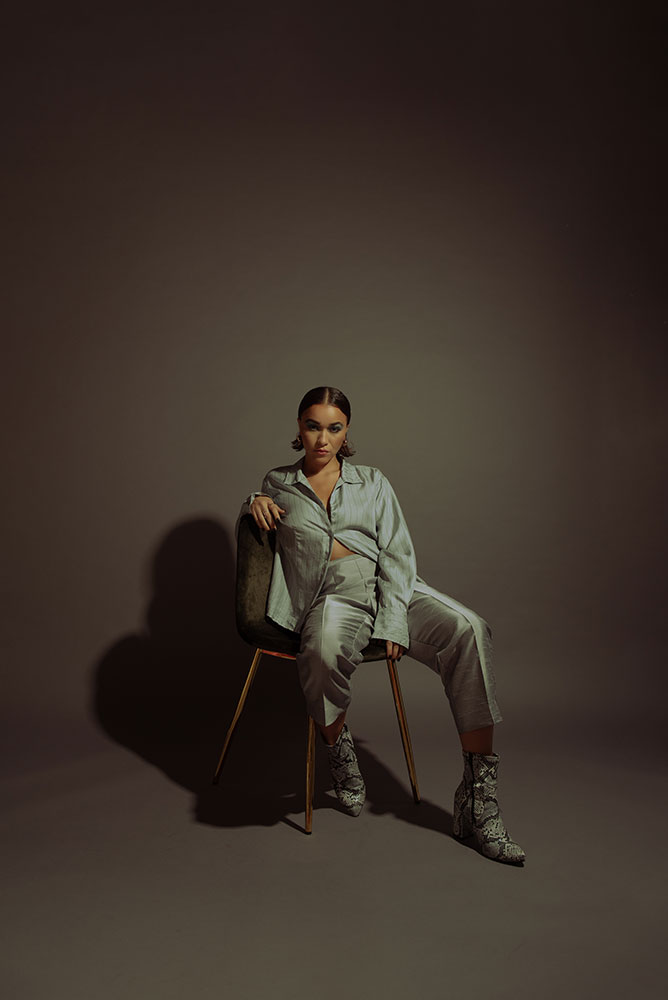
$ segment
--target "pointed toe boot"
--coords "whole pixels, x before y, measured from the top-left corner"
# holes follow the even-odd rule
[[[526,855],[520,846],[512,840],[505,826],[497,800],[497,779],[499,754],[485,755],[464,751],[464,776],[455,794],[453,817],[453,836],[460,840],[473,836],[481,852],[485,857],[504,863],[520,865],[524,862]]]
[[[366,794],[365,784],[359,768],[352,738],[348,727],[345,723],[336,743],[332,746],[326,745],[332,779],[337,797],[344,811],[353,816],[359,815],[365,802]]]

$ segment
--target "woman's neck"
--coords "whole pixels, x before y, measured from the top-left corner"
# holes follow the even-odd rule
[[[303,460],[303,469],[304,475],[308,478],[313,478],[322,476],[323,478],[332,477],[338,477],[341,468],[341,464],[337,457],[333,456],[325,465],[321,465],[316,461],[312,467],[308,464],[306,455]]]

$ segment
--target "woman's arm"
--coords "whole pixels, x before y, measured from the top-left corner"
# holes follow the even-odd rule
[[[275,529],[280,517],[287,512],[276,503],[277,494],[270,481],[271,471],[264,476],[261,491],[251,493],[243,503],[237,521],[236,528],[237,530],[241,519],[245,514],[250,514],[261,529],[267,531]]]
[[[378,608],[372,637],[386,640],[387,644],[399,645],[407,649],[410,643],[407,620],[408,605],[414,589],[416,574],[416,561],[413,545],[407,525],[395,493],[386,477],[381,474],[376,503],[376,529],[379,548],[377,586]]]

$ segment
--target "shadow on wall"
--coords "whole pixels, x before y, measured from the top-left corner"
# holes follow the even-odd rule
[[[228,532],[213,519],[185,521],[169,532],[158,547],[152,563],[152,596],[146,613],[146,631],[121,637],[104,655],[93,672],[94,716],[107,735],[165,773],[170,780],[194,793],[193,816],[196,822],[219,826],[272,825],[280,821],[301,827],[302,817],[297,815],[295,824],[287,816],[304,812],[306,721],[303,698],[293,661],[264,656],[217,787],[212,786],[213,772],[254,652],[238,635],[234,618],[235,558]],[[399,781],[356,737],[359,760],[368,787],[368,808],[377,813],[393,812],[401,819],[444,832],[451,832],[451,816],[443,810],[425,801],[416,809],[406,782]],[[314,808],[337,807],[334,796],[325,792],[331,785],[324,748],[318,746]]]

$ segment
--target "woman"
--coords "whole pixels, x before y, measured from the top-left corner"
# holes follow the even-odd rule
[[[388,479],[377,469],[347,462],[354,452],[347,439],[352,408],[340,389],[320,386],[308,391],[298,407],[298,435],[292,446],[305,454],[296,464],[273,469],[264,477],[261,492],[250,495],[240,513],[250,512],[261,530],[277,530],[276,549],[266,615],[280,626],[301,634],[297,668],[310,715],[316,720],[326,745],[335,791],[344,810],[358,816],[365,800],[365,787],[345,717],[351,696],[350,679],[371,637],[385,641],[387,656],[398,660],[405,652],[440,673],[460,737],[464,760],[464,776],[455,794],[453,832],[458,840],[473,835],[484,856],[511,864],[521,864],[526,856],[506,831],[496,797],[498,759],[492,748],[494,723],[501,721],[491,663],[491,632],[486,622],[469,609],[430,587],[417,575],[414,548],[400,507]]]

